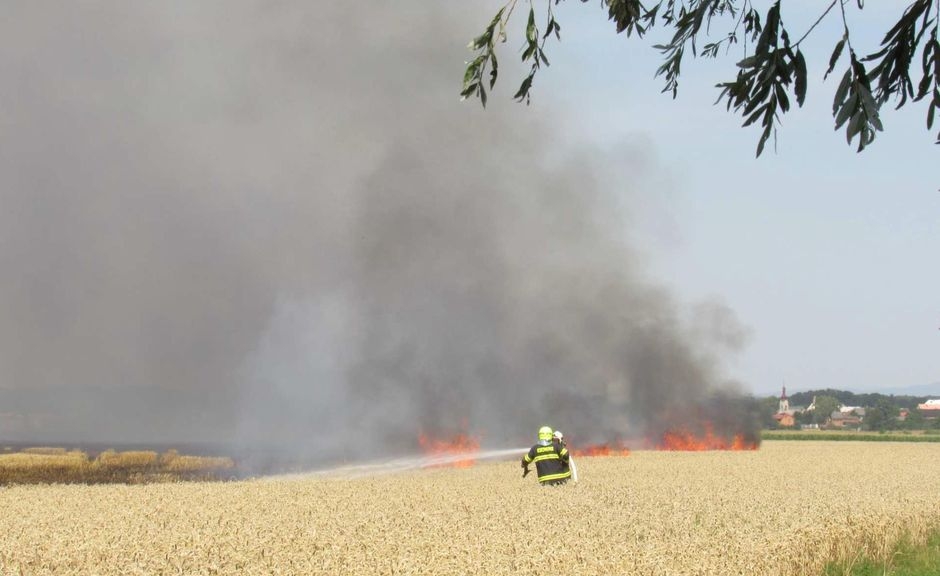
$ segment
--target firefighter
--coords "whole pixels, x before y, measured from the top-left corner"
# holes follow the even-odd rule
[[[539,483],[543,486],[548,485],[558,485],[566,483],[571,476],[571,471],[568,464],[569,460],[568,450],[562,443],[554,442],[552,428],[544,426],[539,429],[537,442],[522,459],[523,478],[529,473],[529,463],[535,463]]]

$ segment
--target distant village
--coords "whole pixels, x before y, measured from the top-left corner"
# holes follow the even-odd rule
[[[765,416],[765,427],[785,429],[835,429],[858,430],[924,429],[940,429],[940,398],[927,398],[907,396],[889,396],[878,394],[855,394],[843,391],[829,390],[798,394],[791,400],[784,385],[775,410],[768,420]],[[772,398],[768,398],[764,408],[770,407]],[[806,405],[800,405],[795,402],[810,400]],[[855,400],[854,404],[841,400]]]

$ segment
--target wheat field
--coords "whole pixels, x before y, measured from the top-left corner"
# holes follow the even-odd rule
[[[638,451],[628,457],[584,458],[578,461],[580,484],[540,489],[531,475],[523,481],[517,462],[479,464],[469,469],[431,469],[357,479],[316,475],[220,483],[26,486],[0,487],[0,574],[433,574],[818,575],[826,561],[853,562],[862,553],[875,557],[888,555],[899,537],[921,538],[940,523],[940,446],[934,444],[806,443],[767,442],[759,451],[690,453]]]
[[[154,451],[121,451],[107,450],[91,458],[84,452],[77,450],[68,451],[64,448],[36,447],[13,453],[0,453],[0,486],[11,484],[96,483],[132,483],[171,482],[186,479],[214,480],[222,477],[234,468],[234,461],[227,457],[192,456],[179,454],[176,450],[169,450],[161,454]]]

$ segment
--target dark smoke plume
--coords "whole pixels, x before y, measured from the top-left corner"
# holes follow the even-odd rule
[[[413,451],[419,432],[445,436],[465,429],[492,445],[526,442],[546,422],[585,442],[638,438],[709,419],[726,431],[752,430],[752,420],[723,374],[721,358],[747,340],[732,312],[715,303],[684,311],[665,289],[646,281],[627,231],[639,205],[658,196],[633,175],[662,169],[640,145],[609,151],[570,149],[561,134],[540,123],[554,111],[497,104],[484,112],[456,99],[465,43],[488,12],[469,5],[410,2],[380,3],[216,2],[16,4],[0,26],[0,303],[0,438],[35,441],[232,442],[245,447],[274,446],[332,460]]]

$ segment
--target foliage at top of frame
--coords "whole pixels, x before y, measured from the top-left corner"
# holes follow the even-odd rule
[[[761,156],[770,137],[775,137],[783,115],[790,111],[792,99],[801,107],[806,97],[808,84],[806,59],[799,46],[821,21],[833,13],[842,13],[843,33],[834,46],[823,81],[833,72],[840,62],[847,60],[832,103],[835,130],[844,129],[848,145],[857,139],[857,152],[864,150],[884,128],[879,114],[883,105],[893,99],[898,109],[911,102],[928,101],[926,125],[932,131],[940,100],[940,44],[937,37],[940,24],[940,0],[913,0],[884,36],[877,51],[860,57],[853,47],[845,10],[850,0],[832,0],[811,27],[795,43],[784,24],[780,0],[773,3],[762,17],[749,0],[660,0],[648,8],[639,0],[600,0],[617,31],[641,38],[656,25],[672,31],[671,41],[655,45],[665,59],[655,74],[665,80],[663,92],[677,96],[682,63],[690,50],[693,57],[716,58],[741,42],[745,56],[738,62],[735,80],[717,83],[720,93],[717,100],[743,118],[743,127],[759,123],[762,128],[755,155]],[[478,97],[485,108],[488,90],[492,90],[499,76],[496,44],[507,42],[506,28],[519,0],[509,0],[493,17],[482,34],[468,45],[475,55],[465,69],[461,97]],[[552,7],[563,0],[546,0],[545,26],[540,29],[534,0],[529,0],[522,59],[530,68],[513,97],[520,102],[529,103],[536,73],[550,64],[544,46],[553,35],[559,42],[561,29]],[[725,23],[726,31],[715,41],[701,42],[711,37],[712,24]],[[863,0],[855,0],[854,7],[864,9]]]

